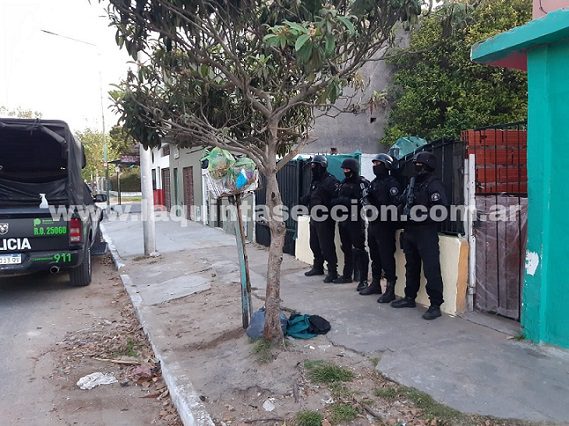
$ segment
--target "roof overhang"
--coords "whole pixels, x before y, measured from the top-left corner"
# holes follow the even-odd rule
[[[512,29],[473,46],[471,50],[471,60],[477,63],[527,71],[527,51],[541,45],[551,44],[569,38],[569,8],[554,11],[539,19],[534,20],[525,25]]]

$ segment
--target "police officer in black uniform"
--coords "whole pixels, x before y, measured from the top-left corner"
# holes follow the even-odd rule
[[[314,256],[313,266],[304,276],[324,275],[324,261],[327,261],[328,273],[323,282],[330,283],[338,278],[337,269],[337,259],[334,240],[335,236],[335,222],[330,216],[330,211],[332,204],[332,200],[335,196],[338,186],[338,181],[334,176],[327,172],[328,161],[323,155],[315,155],[310,162],[312,177],[310,192],[301,199],[301,203],[307,205],[311,209],[310,230],[310,247]],[[323,217],[327,217],[323,220],[316,220],[314,207],[321,206],[327,211],[319,213]]]
[[[382,271],[387,283],[386,292],[378,298],[378,303],[389,303],[395,299],[396,268],[395,255],[395,237],[398,221],[398,213],[397,209],[401,193],[401,186],[398,180],[390,174],[394,164],[393,158],[387,154],[382,153],[373,158],[373,171],[376,177],[371,183],[369,190],[363,200],[365,204],[373,206],[379,216],[370,219],[368,230],[368,243],[372,260],[372,282],[368,287],[359,292],[362,295],[381,294],[381,287],[380,282]]]
[[[423,316],[424,320],[432,320],[441,316],[440,306],[443,302],[443,283],[440,269],[438,227],[439,223],[435,221],[431,209],[435,206],[449,206],[444,187],[440,179],[433,173],[436,167],[436,158],[431,152],[420,152],[414,157],[415,175],[411,180],[402,197],[406,219],[404,231],[402,236],[401,243],[406,259],[406,277],[405,298],[392,302],[391,306],[395,308],[416,307],[415,300],[420,286],[421,264],[422,263],[427,282],[426,288],[430,301],[430,306]]]
[[[344,266],[342,275],[332,282],[339,284],[348,283],[352,282],[352,275],[357,267],[359,274],[359,282],[357,288],[359,291],[367,286],[367,281],[369,262],[368,254],[365,248],[365,222],[361,214],[361,206],[360,201],[369,185],[369,181],[363,177],[359,175],[359,165],[356,159],[349,158],[344,160],[341,166],[344,172],[345,178],[340,184],[338,188],[337,196],[332,202],[333,206],[344,206],[348,213],[338,222],[341,244],[341,248],[344,254]]]

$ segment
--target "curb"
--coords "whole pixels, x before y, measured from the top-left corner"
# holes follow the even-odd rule
[[[164,361],[163,355],[153,341],[152,334],[148,325],[142,315],[142,299],[140,295],[133,290],[134,286],[129,274],[119,274],[124,287],[133,305],[136,315],[160,365],[162,376],[175,406],[184,426],[214,426],[215,424],[202,403],[200,397],[195,390],[190,382],[184,385],[179,384],[176,376]],[[104,239],[107,243],[115,266],[118,271],[125,266],[117,250],[108,234],[102,226],[102,231]]]

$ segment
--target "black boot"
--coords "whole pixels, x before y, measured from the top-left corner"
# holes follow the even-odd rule
[[[395,281],[388,281],[385,293],[380,296],[377,301],[379,303],[387,303],[391,302],[396,299],[395,298]]]
[[[333,283],[338,284],[343,284],[350,283],[352,282],[352,278],[350,276],[346,276],[342,275],[333,280]]]
[[[324,275],[324,271],[323,268],[319,268],[315,266],[313,266],[309,271],[305,272],[305,274],[304,275],[308,277],[313,276],[315,276]]]
[[[437,318],[441,316],[441,314],[440,307],[436,306],[430,306],[427,311],[423,314],[422,318],[426,320],[432,320]]]
[[[363,280],[359,282],[357,286],[356,291],[361,292],[361,291],[366,289],[369,286],[367,281],[365,280]]]
[[[374,278],[369,286],[368,286],[360,291],[360,295],[364,295],[381,294],[382,292],[380,281],[380,279],[376,278]]]
[[[328,273],[325,278],[324,281],[324,283],[331,283],[335,281],[338,277],[337,271],[328,271]]]
[[[405,298],[397,300],[392,302],[391,305],[394,308],[415,308],[416,306],[415,300],[405,297]]]

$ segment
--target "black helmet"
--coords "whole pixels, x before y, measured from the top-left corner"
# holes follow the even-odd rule
[[[342,162],[341,167],[343,169],[348,169],[352,171],[353,173],[358,174],[359,172],[359,166],[358,161],[352,158],[347,158]]]
[[[394,167],[394,162],[393,158],[389,155],[384,153],[380,153],[373,158],[372,161],[375,161],[380,162],[384,164],[387,170],[392,170]]]
[[[436,156],[432,153],[427,151],[423,151],[416,154],[413,159],[413,163],[421,163],[423,164],[432,171],[435,170],[437,161]]]
[[[318,164],[322,166],[323,168],[327,168],[328,164],[328,161],[326,157],[322,155],[316,155],[311,159],[310,164]]]

